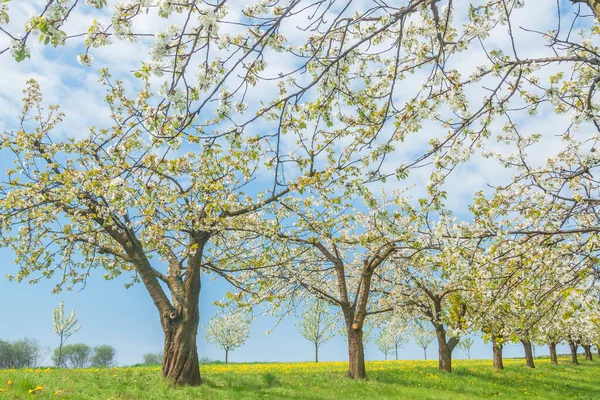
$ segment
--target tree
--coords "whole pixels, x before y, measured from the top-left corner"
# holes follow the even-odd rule
[[[116,352],[115,348],[109,345],[100,345],[94,347],[93,352],[91,359],[91,363],[92,367],[112,367],[116,365]]]
[[[428,328],[428,322],[420,320],[416,320],[413,324],[411,331],[412,338],[417,346],[423,349],[424,353],[424,359],[427,360],[427,349],[435,337],[435,333],[432,329]]]
[[[35,368],[40,366],[41,362],[45,359],[48,354],[49,350],[41,345],[35,339],[26,338],[18,340],[12,342],[0,340],[0,369],[7,369]]]
[[[405,250],[399,257],[408,257],[417,250],[403,243],[412,222],[408,200],[398,195],[392,199],[379,202],[362,186],[344,179],[340,180],[327,186],[307,189],[302,197],[288,197],[279,200],[277,209],[272,212],[279,218],[252,228],[258,239],[247,246],[247,250],[262,268],[251,274],[246,275],[245,290],[238,293],[241,300],[259,302],[267,299],[275,305],[275,312],[288,313],[297,306],[299,300],[312,297],[325,299],[341,310],[348,347],[349,362],[348,376],[353,379],[362,379],[366,377],[364,350],[366,329],[369,316],[391,312],[394,306],[382,300],[394,284],[387,278],[389,257],[399,251]],[[366,210],[357,206],[361,200],[365,202]],[[252,297],[246,300],[245,291],[252,291]],[[359,198],[352,197],[358,192],[362,193]]]
[[[60,343],[55,352],[56,356],[55,362],[57,368],[63,365],[62,354],[63,346],[68,339],[82,327],[77,325],[78,321],[75,317],[75,310],[71,311],[70,315],[67,318],[64,313],[64,303],[61,301],[58,307],[53,310],[54,331],[60,337]]]
[[[56,348],[52,358],[57,367],[72,368],[85,368],[90,365],[92,354],[92,348],[86,344],[80,343],[76,343],[74,344],[68,344],[61,348]]]
[[[319,347],[334,337],[336,333],[338,322],[334,315],[329,312],[330,307],[328,303],[322,300],[308,300],[305,305],[297,324],[298,331],[304,338],[312,342],[315,348],[315,362],[318,362]]]
[[[464,337],[466,338],[461,338],[461,340],[458,345],[459,348],[467,355],[468,359],[471,359],[471,348],[474,344],[474,340],[473,339],[469,337]]]
[[[238,312],[230,312],[217,315],[211,319],[205,329],[207,341],[217,345],[225,351],[225,362],[227,365],[229,352],[234,350],[243,345],[249,336],[251,321],[246,313]]]
[[[111,12],[90,10],[106,6],[105,0],[67,2],[50,0],[37,3],[32,17],[26,23],[9,18],[19,2],[3,3],[0,10],[1,33],[10,43],[0,51],[23,63],[31,56],[28,41],[37,34],[44,45],[84,47],[78,62],[90,66],[94,49],[125,40],[152,37],[133,78],[114,83],[103,67],[100,80],[109,88],[108,103],[113,126],[93,128],[84,139],[58,141],[47,135],[60,116],[54,108],[50,119],[40,117],[38,130],[32,133],[20,123],[12,135],[2,135],[2,144],[19,163],[0,188],[0,226],[3,245],[14,246],[22,269],[15,279],[34,281],[66,270],[63,281],[85,282],[89,266],[104,267],[109,278],[125,272],[143,283],[157,308],[165,337],[163,374],[176,384],[200,385],[196,346],[201,271],[210,271],[234,282],[236,261],[218,258],[224,247],[238,248],[249,220],[260,217],[262,207],[306,186],[335,181],[334,171],[355,166],[357,186],[393,177],[404,180],[411,168],[433,164],[428,191],[434,198],[443,195],[436,188],[459,162],[465,161],[491,134],[493,121],[526,102],[532,115],[541,101],[554,101],[559,111],[574,103],[578,119],[593,113],[581,93],[594,93],[597,61],[592,39],[557,36],[548,47],[549,57],[528,58],[529,53],[517,53],[517,44],[531,41],[515,39],[511,21],[522,1],[493,1],[467,8],[465,15],[455,1],[442,8],[437,1],[417,0],[394,4],[327,6],[323,0],[308,4],[294,0],[285,4],[254,1],[242,10],[225,2],[134,0],[117,3]],[[345,301],[352,377],[365,378],[361,331],[367,309],[364,296],[355,314],[351,300]],[[410,159],[398,161],[393,154],[411,133],[420,132],[426,122],[438,126],[439,132]],[[550,70],[562,62],[573,81],[561,86],[557,76],[548,93],[528,94],[539,89],[538,69]],[[512,57],[486,40],[491,31],[503,31],[514,44]],[[148,14],[173,21],[167,30],[139,31],[153,24],[136,24]],[[480,44],[484,65],[457,68],[474,44]],[[372,250],[363,269],[369,279],[390,246]],[[67,33],[70,18],[89,13],[95,17],[90,27]],[[37,109],[39,92],[31,89],[25,107],[27,112]],[[482,102],[468,102],[466,92],[481,89],[487,92]],[[272,75],[268,67],[276,62],[291,66]],[[148,260],[153,254],[162,260],[166,272]],[[411,92],[404,83],[408,78],[416,89]],[[357,259],[353,268],[360,271],[362,263]],[[127,95],[129,84],[136,92]],[[586,1],[596,11],[595,1]]]
[[[375,343],[380,351],[384,354],[386,360],[389,353],[393,351],[394,347],[393,338],[389,331],[382,329],[376,339]]]
[[[161,353],[147,353],[143,355],[143,361],[142,363],[146,365],[150,365],[161,364],[163,358],[163,354]]]

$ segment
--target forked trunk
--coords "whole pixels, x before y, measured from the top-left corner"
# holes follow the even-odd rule
[[[557,357],[556,347],[556,343],[552,341],[551,340],[548,344],[550,355],[551,364],[556,365],[558,364]]]
[[[528,338],[519,339],[523,345],[525,354],[526,363],[527,367],[531,368],[535,368],[532,346],[531,342]]]
[[[198,324],[198,315],[185,317],[170,315],[175,318],[168,318],[166,329],[164,322],[163,325],[165,336],[164,353],[162,369],[162,374],[172,382],[177,385],[198,386],[201,382],[196,341]]]
[[[348,377],[359,380],[366,378],[366,371],[364,355],[363,334],[362,329],[358,328],[355,323],[348,328],[349,367]]]
[[[456,338],[451,338],[450,341],[446,341],[446,334],[445,330],[443,326],[437,326],[436,329],[436,335],[438,340],[439,358],[439,369],[443,371],[450,372],[452,371],[452,352],[458,341]]]
[[[493,367],[497,370],[502,370],[504,369],[503,364],[503,344],[498,342],[496,338],[494,337],[492,338],[493,356]]]
[[[591,345],[583,345],[583,346],[585,357],[586,360],[591,361],[593,360],[591,348]]]
[[[578,347],[577,343],[571,340],[570,342],[569,340],[569,345],[571,353],[572,360],[572,364],[577,365],[579,364],[578,359],[577,351]]]

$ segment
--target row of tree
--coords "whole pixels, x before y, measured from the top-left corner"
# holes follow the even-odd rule
[[[233,287],[224,302],[244,310],[263,304],[271,315],[287,316],[306,300],[319,299],[338,309],[348,341],[349,377],[365,379],[364,340],[367,323],[384,327],[397,321],[428,321],[438,341],[440,370],[452,371],[452,352],[464,335],[478,332],[492,342],[499,369],[503,343],[521,341],[532,367],[531,343],[546,334],[550,345],[564,339],[572,345],[597,343],[597,321],[600,182],[597,178],[600,160],[594,147],[600,138],[598,28],[581,8],[600,16],[597,1],[576,1],[568,24],[563,2],[552,3],[554,30],[545,25],[516,30],[520,9],[531,1],[513,0],[466,2],[419,0],[383,3],[324,1],[252,2],[243,8],[223,2],[131,0],[117,3],[109,13],[101,11],[87,31],[66,33],[66,22],[82,7],[105,8],[106,1],[47,1],[39,13],[24,23],[11,23],[11,2],[0,5],[0,23],[9,43],[4,52],[20,62],[32,56],[29,38],[38,34],[42,43],[58,46],[84,41],[79,63],[90,66],[94,49],[119,41],[154,38],[133,76],[115,80],[106,68],[100,69],[107,119],[83,135],[56,133],[64,117],[57,106],[45,106],[38,82],[30,81],[24,91],[22,114],[1,137],[3,156],[16,162],[0,185],[0,244],[12,248],[19,270],[11,279],[34,282],[60,274],[56,290],[81,284],[99,267],[108,280],[124,273],[144,285],[157,310],[165,338],[162,374],[178,385],[200,385],[197,348],[202,273],[226,280]],[[484,157],[513,178],[468,200],[470,213],[459,222],[446,206],[448,177],[473,157]],[[538,114],[568,120],[564,130],[556,123],[541,134],[521,128]],[[138,31],[157,24],[142,22],[149,14],[175,22],[166,29]],[[562,142],[544,163],[531,156],[547,149],[557,135]]]

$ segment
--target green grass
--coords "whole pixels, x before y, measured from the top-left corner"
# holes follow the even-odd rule
[[[554,366],[544,359],[537,360],[536,370],[526,368],[522,359],[505,359],[505,371],[495,372],[489,360],[455,360],[453,374],[438,372],[436,361],[403,361],[369,362],[367,366],[369,379],[358,382],[345,377],[345,363],[284,363],[214,364],[201,366],[204,384],[198,388],[171,386],[161,378],[159,367],[143,367],[73,370],[38,369],[0,371],[0,398],[12,399],[236,399],[373,399],[470,399],[493,398],[518,399],[528,398],[559,399],[600,399],[600,361],[584,362],[578,366],[569,365],[567,358],[561,358],[559,366]]]

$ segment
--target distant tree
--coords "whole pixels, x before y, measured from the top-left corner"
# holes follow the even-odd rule
[[[413,326],[412,333],[413,339],[417,346],[423,349],[424,353],[424,359],[427,360],[427,348],[435,338],[435,334],[433,330],[428,327],[426,322],[422,321],[416,321]]]
[[[205,327],[206,337],[207,341],[217,345],[225,351],[225,362],[227,365],[229,351],[232,351],[244,344],[248,337],[250,332],[250,320],[247,315],[240,312],[225,313],[213,317]]]
[[[386,360],[389,353],[394,350],[393,335],[388,330],[382,329],[376,339],[375,343],[380,351],[384,354]]]
[[[393,346],[395,353],[395,359],[398,360],[398,349],[404,344],[408,342],[407,333],[407,326],[405,317],[399,314],[395,314],[390,318],[388,319],[385,325],[385,330]]]
[[[75,317],[75,312],[73,309],[68,317],[65,317],[64,312],[64,302],[61,301],[57,308],[53,309],[54,331],[60,337],[60,341],[55,360],[57,367],[60,367],[62,362],[62,352],[63,346],[68,338],[78,331],[82,326],[76,326],[78,321]]]
[[[163,358],[163,354],[164,353],[161,352],[157,353],[147,353],[143,355],[143,364],[150,365],[157,364],[161,364]]]
[[[109,345],[101,345],[94,347],[93,352],[91,359],[91,365],[94,367],[111,367],[116,365],[116,359],[115,361],[116,352],[115,348]]]
[[[469,337],[464,337],[466,338],[462,338],[460,342],[458,343],[458,347],[467,355],[468,359],[471,359],[471,355],[470,350],[474,343],[473,339]]]
[[[76,368],[87,368],[90,364],[92,353],[92,348],[88,345],[81,343],[73,344],[65,345],[61,348],[56,348],[52,357],[57,366],[57,367]]]
[[[31,368],[38,367],[47,355],[49,351],[48,349],[40,345],[36,339],[24,338],[13,342],[0,340],[0,369],[6,369]]]
[[[306,339],[312,342],[315,348],[315,362],[318,362],[319,347],[334,337],[336,333],[337,323],[335,316],[330,313],[328,303],[322,300],[311,300],[306,303],[297,325],[300,334]]]

